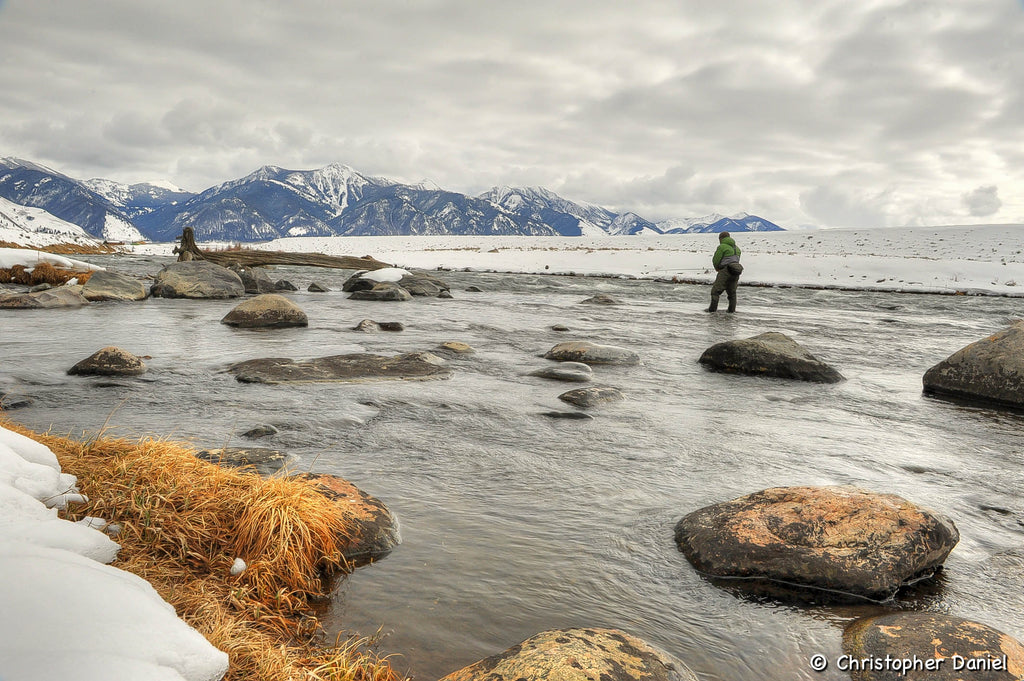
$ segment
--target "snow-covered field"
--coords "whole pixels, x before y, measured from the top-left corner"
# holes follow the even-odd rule
[[[40,247],[58,244],[71,243],[82,245],[97,245],[103,242],[87,233],[80,227],[60,219],[42,209],[19,205],[0,197],[0,242],[16,243],[28,247]]]
[[[743,251],[743,283],[754,284],[950,293],[959,291],[1024,296],[1024,225],[963,226],[743,233],[733,235]],[[714,234],[603,237],[494,237],[476,236],[410,237],[311,237],[281,239],[255,246],[262,249],[369,256],[406,268],[433,268],[530,273],[605,275],[710,282],[715,277],[709,261],[718,241]],[[171,244],[136,246],[136,252],[170,254]]]

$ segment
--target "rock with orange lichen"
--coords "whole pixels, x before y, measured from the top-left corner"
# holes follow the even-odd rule
[[[923,385],[925,393],[949,397],[990,402],[1017,408],[1024,407],[1024,321],[1017,321],[1010,327],[966,346],[932,367],[923,375]]]
[[[696,681],[696,677],[685,664],[652,647],[642,640],[617,630],[578,628],[542,632],[496,655],[489,657],[448,675],[440,681],[531,681],[545,679],[558,679],[562,681],[632,681],[638,679],[653,681]]]
[[[712,577],[766,580],[874,599],[887,599],[906,584],[931,575],[941,565],[960,538],[954,523],[895,495],[873,493],[850,487],[790,487],[768,489],[733,500],[705,507],[684,517],[675,527],[675,540],[695,568]]]
[[[960,618],[936,613],[920,612],[899,612],[886,615],[858,620],[847,627],[843,637],[843,651],[854,660],[873,660],[883,667],[886,657],[910,667],[903,674],[897,669],[862,668],[870,665],[854,664],[849,673],[855,681],[1019,681],[1024,678],[1024,645],[1019,641],[986,625]]]
[[[370,562],[388,553],[400,540],[398,522],[381,500],[368,494],[343,478],[328,474],[303,473],[291,476],[307,481],[319,492],[332,500],[339,513],[345,517],[351,534],[343,538],[342,555],[349,561],[358,565]]]

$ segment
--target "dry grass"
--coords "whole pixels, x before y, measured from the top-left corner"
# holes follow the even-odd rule
[[[147,579],[185,620],[231,657],[231,666],[226,679],[279,681],[295,679],[362,681],[398,681],[403,676],[370,649],[373,640],[353,638],[327,646],[312,604],[329,593],[329,575],[348,569],[339,548],[351,531],[330,501],[300,480],[263,478],[203,462],[182,444],[163,441],[99,438],[86,442],[50,434],[38,434],[0,418],[0,425],[38,440],[55,451],[64,471],[78,476],[80,489],[91,499],[65,515],[73,521],[90,514],[123,526],[116,539],[123,546],[114,565]],[[244,559],[249,567],[237,577],[228,573],[236,556]]]
[[[79,284],[85,284],[92,275],[92,271],[78,272],[57,268],[49,263],[42,262],[29,269],[22,265],[15,265],[8,269],[0,268],[0,283],[14,283],[32,286],[45,283],[55,286],[60,286],[75,278]]]
[[[118,253],[124,250],[115,245],[103,243],[95,244],[84,244],[66,243],[35,247],[4,241],[0,241],[0,248],[10,248],[36,250],[55,254],[66,255],[97,255]]]

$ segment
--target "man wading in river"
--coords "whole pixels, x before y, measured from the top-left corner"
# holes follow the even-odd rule
[[[722,292],[726,292],[729,302],[727,312],[732,313],[736,311],[737,293],[739,277],[743,270],[740,260],[740,249],[728,232],[720,232],[719,237],[719,245],[713,256],[713,265],[718,274],[711,290],[711,302],[707,312],[716,312]]]

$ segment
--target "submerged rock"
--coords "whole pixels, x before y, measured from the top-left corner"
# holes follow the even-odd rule
[[[646,681],[696,681],[697,677],[684,663],[653,647],[640,639],[615,629],[575,628],[542,632],[498,654],[484,659],[444,677],[441,681],[537,681],[550,679],[561,681],[626,681],[642,679]]]
[[[929,369],[923,376],[923,386],[926,393],[959,398],[980,400],[1024,409],[1024,321],[1017,321],[1013,325],[986,338],[970,344]]]
[[[563,412],[559,411],[548,411],[546,412],[541,412],[540,415],[553,419],[574,420],[593,420],[593,416],[587,413],[578,411]]]
[[[832,367],[820,361],[798,343],[782,333],[766,332],[752,338],[728,341],[711,346],[702,355],[698,361],[710,369],[722,372],[766,376],[824,383],[835,383],[844,380],[843,376]]]
[[[264,476],[268,476],[280,470],[293,458],[279,450],[260,447],[225,447],[200,451],[195,455],[202,459],[221,466],[249,470]]]
[[[142,359],[120,348],[113,346],[108,346],[101,349],[89,357],[77,363],[66,372],[70,375],[127,376],[141,375],[148,369]]]
[[[528,375],[548,379],[569,382],[588,382],[592,379],[593,371],[589,365],[579,362],[572,362],[566,361],[554,366],[544,367],[534,371]]]
[[[48,309],[87,306],[89,302],[81,293],[81,287],[59,287],[33,293],[0,294],[0,309]]]
[[[620,401],[624,399],[623,394],[617,388],[606,386],[593,386],[568,391],[558,396],[560,400],[580,407],[587,408],[604,404]]]
[[[213,299],[233,298],[243,296],[245,289],[239,276],[228,269],[207,261],[185,261],[166,265],[156,276],[151,289],[151,296],[167,298]]]
[[[458,341],[446,341],[438,345],[434,351],[449,355],[462,355],[475,354],[476,350],[466,343]]]
[[[618,305],[621,302],[610,295],[601,293],[603,294],[597,294],[589,298],[580,301],[581,304],[614,305]]]
[[[342,554],[346,560],[359,564],[371,561],[386,554],[401,541],[398,522],[382,501],[368,494],[342,478],[327,474],[302,473],[291,477],[303,480],[311,484],[315,490],[332,500],[337,511],[343,517],[351,531],[342,538]]]
[[[543,358],[559,361],[581,362],[590,365],[600,364],[611,365],[635,365],[639,363],[639,355],[627,349],[615,346],[597,344],[585,341],[570,341],[555,345],[545,354]]]
[[[279,432],[277,428],[269,424],[264,424],[252,428],[246,432],[242,433],[242,437],[253,439],[268,437],[276,434]]]
[[[107,301],[111,300],[126,301],[136,301],[145,299],[149,294],[145,285],[142,281],[108,270],[94,272],[83,287],[82,295],[89,301]]]
[[[308,317],[300,307],[280,294],[262,294],[241,303],[233,309],[220,321],[224,324],[242,328],[272,328],[303,327],[308,326]]]
[[[849,487],[791,487],[769,489],[694,511],[680,520],[675,529],[676,543],[693,565],[707,576],[772,580],[874,599],[888,599],[903,585],[936,571],[960,539],[954,523],[895,495],[873,493]]]
[[[391,356],[385,356],[366,353],[357,353],[331,356],[302,361],[284,358],[253,359],[228,366],[227,372],[234,374],[239,382],[252,383],[327,382],[364,382],[386,380],[427,380],[448,378],[451,373],[443,359],[426,352],[420,352]]]
[[[903,679],[916,679],[932,681],[956,681],[967,679],[974,681],[1018,681],[1024,678],[1024,644],[1002,632],[980,623],[939,613],[905,611],[857,620],[848,626],[843,636],[843,651],[856,660],[871,658],[876,660],[919,661],[923,669],[912,670],[876,669],[850,669],[854,681],[899,681]]]
[[[319,293],[330,292],[331,289],[321,284],[316,282],[311,282],[307,288],[307,291],[310,292]]]

